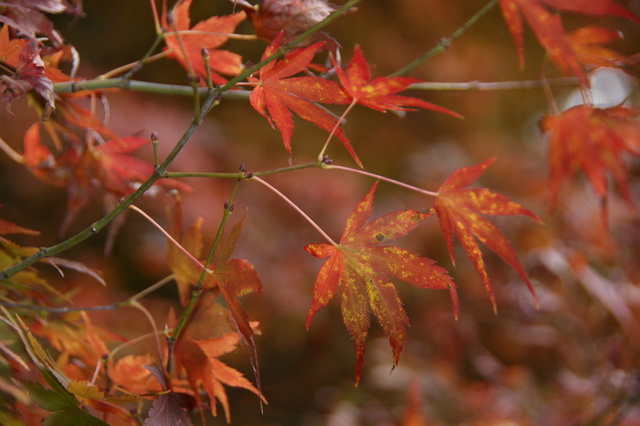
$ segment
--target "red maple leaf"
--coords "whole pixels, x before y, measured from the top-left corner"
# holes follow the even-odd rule
[[[478,178],[495,159],[491,159],[477,165],[458,169],[451,174],[440,187],[434,205],[452,262],[455,264],[452,241],[454,233],[480,275],[489,294],[494,310],[497,309],[495,299],[485,267],[481,252],[476,240],[481,242],[513,267],[526,284],[537,303],[535,292],[514,250],[500,230],[485,219],[482,215],[525,215],[539,221],[536,215],[503,195],[492,192],[485,188],[465,188],[478,179]]]
[[[359,46],[355,45],[353,58],[344,70],[339,67],[332,54],[331,58],[340,82],[349,96],[352,103],[357,103],[381,112],[389,110],[402,111],[413,110],[409,107],[430,109],[446,113],[458,117],[462,116],[447,109],[417,98],[398,95],[395,94],[406,89],[412,84],[422,82],[420,79],[400,76],[394,77],[378,77],[372,80],[369,67]]]
[[[66,187],[68,195],[67,206],[69,212],[62,227],[63,231],[82,207],[87,204],[93,194],[100,190],[120,198],[133,192],[138,184],[151,177],[154,171],[153,165],[128,154],[150,143],[148,139],[137,137],[114,138],[100,144],[89,141],[74,141],[75,145],[64,151],[54,154],[40,141],[40,123],[34,123],[26,132],[24,138],[24,163],[34,175],[49,184]],[[189,186],[173,179],[162,179],[157,182],[157,186],[184,191],[191,190]],[[100,130],[104,128],[106,133],[113,134],[103,126],[99,126]]]
[[[336,293],[340,294],[343,320],[354,341],[357,360],[356,364],[355,381],[359,382],[369,324],[369,310],[373,311],[389,340],[394,354],[394,365],[396,365],[406,337],[405,327],[409,322],[391,278],[396,278],[420,288],[445,289],[450,290],[456,316],[458,309],[457,295],[454,284],[444,268],[434,265],[434,261],[398,247],[380,245],[405,235],[417,227],[419,223],[427,217],[427,213],[414,210],[404,210],[392,212],[365,224],[371,213],[376,183],[356,206],[349,217],[339,245],[313,244],[304,247],[308,252],[319,258],[330,258],[321,266],[315,281],[313,298],[307,317],[306,324],[308,328],[313,315],[330,301]]]
[[[260,71],[260,80],[252,79],[256,86],[250,94],[250,102],[253,107],[268,120],[272,127],[276,127],[281,133],[286,151],[291,154],[291,139],[294,125],[291,110],[302,118],[313,123],[328,132],[332,132],[338,122],[336,118],[315,103],[346,104],[348,99],[345,93],[337,82],[314,76],[305,76],[286,78],[305,70],[309,65],[315,54],[322,46],[322,41],[310,46],[294,50],[288,54],[281,60],[273,61],[264,66]],[[334,135],[341,140],[345,147],[355,160],[360,164],[350,143],[344,132],[341,128],[336,128]],[[269,57],[279,49],[281,37],[277,37],[265,50],[262,59]]]
[[[582,68],[579,56],[567,38],[557,11],[566,11],[590,15],[603,16],[616,16],[626,18],[640,25],[640,19],[625,8],[611,0],[592,0],[588,1],[568,0],[499,0],[502,12],[516,45],[521,66],[524,64],[523,47],[523,30],[522,15],[533,30],[536,36],[549,55],[550,59],[558,65],[564,73],[573,73],[581,80],[581,84],[587,86],[588,82]]]
[[[36,235],[40,233],[37,231],[22,227],[6,220],[0,219],[0,235],[12,234],[19,233],[25,234]]]
[[[197,401],[200,402],[200,395],[199,388],[202,387],[208,393],[210,400],[210,407],[212,415],[217,416],[217,406],[216,401],[220,402],[224,410],[227,422],[230,422],[230,411],[227,396],[223,385],[244,388],[256,394],[266,403],[259,390],[254,386],[238,371],[228,366],[217,358],[235,350],[239,340],[238,333],[228,333],[219,337],[200,340],[184,337],[180,338],[175,346],[175,360],[178,371],[184,371],[195,394]]]
[[[627,181],[627,169],[623,158],[623,154],[640,155],[640,126],[637,119],[640,114],[640,109],[620,106],[601,109],[586,105],[578,105],[567,110],[556,116],[546,116],[542,119],[541,128],[549,134],[549,148],[548,152],[550,207],[555,205],[562,182],[572,177],[578,170],[582,170],[596,194],[604,201],[608,195],[609,175],[633,209],[634,207]],[[606,224],[606,203],[603,203],[603,220]]]
[[[613,67],[621,67],[625,65],[626,60],[625,56],[601,45],[611,43],[622,38],[622,34],[618,31],[611,30],[595,26],[588,26],[586,27],[578,28],[567,35],[567,39],[574,50],[581,64],[598,66]]]
[[[174,7],[171,12],[173,19],[172,23],[167,22],[166,14],[163,14],[163,20],[162,24],[166,31],[165,41],[171,57],[175,58],[187,71],[192,70],[198,77],[207,78],[206,68],[202,54],[202,49],[207,49],[209,57],[208,64],[211,71],[211,80],[217,84],[224,84],[227,80],[219,74],[235,76],[243,69],[241,56],[232,52],[216,49],[228,40],[228,35],[233,33],[237,25],[246,18],[246,14],[242,12],[224,16],[214,16],[198,23],[190,29],[190,22],[189,11],[192,0],[180,0]],[[176,35],[174,31],[183,32]]]

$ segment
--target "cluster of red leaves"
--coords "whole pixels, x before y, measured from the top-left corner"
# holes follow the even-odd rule
[[[402,111],[411,110],[407,107],[431,109],[460,117],[455,113],[417,98],[402,96],[395,94],[422,80],[406,77],[379,77],[372,80],[369,68],[359,47],[355,46],[353,58],[344,71],[339,67],[332,55],[332,60],[339,78],[339,84],[325,78],[311,76],[289,77],[308,68],[316,52],[324,45],[321,41],[310,46],[297,49],[287,55],[281,60],[271,62],[260,70],[260,79],[251,79],[256,85],[251,94],[250,100],[253,107],[281,132],[286,150],[290,153],[293,122],[289,109],[302,118],[337,136],[357,164],[363,166],[344,132],[339,126],[339,120],[315,103],[337,104],[360,104],[381,112],[389,110]],[[281,46],[281,39],[278,35],[263,53],[263,60],[275,53]]]
[[[403,281],[419,288],[450,290],[456,317],[458,310],[456,287],[447,272],[432,260],[395,246],[383,245],[409,233],[435,211],[452,261],[454,234],[481,277],[495,311],[496,304],[478,241],[500,256],[521,277],[537,301],[531,282],[506,237],[482,215],[525,215],[537,220],[533,213],[504,196],[482,188],[469,188],[491,164],[491,160],[454,171],[439,188],[432,211],[402,210],[386,214],[368,223],[373,207],[375,183],[351,213],[339,243],[306,245],[305,249],[314,256],[327,259],[318,272],[306,321],[307,328],[316,312],[339,294],[344,324],[354,340],[356,355],[355,383],[359,383],[370,321],[369,312],[373,312],[391,344],[395,366],[406,340],[409,321],[392,279]],[[180,302],[187,307],[194,294],[202,294],[186,328],[174,345],[175,376],[162,369],[153,355],[130,355],[109,363],[105,376],[135,399],[149,393],[160,393],[149,414],[149,419],[184,421],[183,408],[193,407],[175,399],[177,394],[187,395],[201,407],[200,389],[209,394],[211,414],[216,415],[219,400],[229,421],[230,413],[224,385],[245,388],[261,397],[254,340],[257,324],[250,321],[238,298],[263,287],[250,262],[231,258],[244,220],[240,220],[220,246],[214,264],[202,261],[202,220],[197,220],[183,236],[179,204],[173,210],[170,233],[183,241],[181,247],[169,245],[167,262],[177,283]],[[57,109],[48,123],[34,123],[25,134],[23,163],[42,181],[67,188],[69,211],[64,228],[97,190],[115,199],[129,194],[153,173],[153,166],[128,154],[149,143],[146,138],[117,136],[70,97],[54,97],[52,82],[72,79],[57,68],[65,52],[61,47],[46,55],[35,35],[46,35],[57,45],[62,39],[42,18],[46,13],[79,13],[78,9],[63,0],[7,1],[0,18],[4,25],[0,32],[0,98],[6,103],[33,90],[44,99],[48,112]],[[337,44],[326,35],[316,33],[280,59],[271,61],[247,81],[253,85],[249,103],[281,133],[286,151],[290,154],[294,113],[338,138],[358,165],[362,166],[338,119],[318,104],[349,105],[344,115],[357,104],[382,112],[421,108],[458,115],[418,98],[397,95],[421,80],[407,77],[372,77],[362,50],[356,45],[351,62],[343,69],[331,55],[338,82],[310,74],[314,57],[322,48],[335,51]],[[218,49],[248,15],[258,36],[270,41],[261,58],[265,60],[334,10],[325,0],[265,0],[260,7],[238,0],[244,11],[230,15],[210,18],[191,26],[191,0],[179,0],[170,13],[163,13],[162,21],[167,53],[197,78],[221,85],[244,69],[239,54]],[[549,135],[550,188],[552,204],[556,201],[561,183],[581,168],[598,196],[607,197],[609,174],[631,205],[623,154],[640,154],[638,110],[619,106],[602,110],[583,104],[543,120],[542,127]],[[611,0],[580,2],[572,0],[499,0],[522,64],[523,16],[551,58],[566,73],[575,73],[584,87],[589,86],[584,65],[621,67],[626,58],[603,46],[617,39],[618,33],[598,27],[583,27],[567,35],[557,12],[575,12],[598,16],[619,16],[640,24],[640,19]],[[120,342],[124,339],[94,326],[85,314],[69,314],[54,321],[34,321],[29,332],[46,339],[57,352],[63,381],[71,380],[65,391],[96,407],[105,395],[93,384],[81,384],[108,351],[105,341]],[[60,296],[30,269],[15,274],[4,294],[13,297],[12,291],[38,302],[44,292]],[[247,349],[256,373],[257,387],[217,358],[234,350],[239,342]],[[37,250],[18,246],[0,236],[0,268],[8,267]],[[32,232],[0,219],[0,234]],[[53,140],[54,150],[43,144],[40,136],[43,127]],[[162,186],[186,190],[184,184],[162,179]],[[27,38],[10,38],[9,26],[23,34]],[[227,308],[213,301],[221,294]],[[40,363],[47,359],[37,350]],[[26,7],[30,14],[16,13]],[[99,411],[110,411],[102,404]]]
[[[220,401],[228,421],[230,418],[229,407],[222,384],[248,389],[261,396],[259,391],[238,372],[221,363],[217,358],[233,350],[239,342],[246,348],[252,362],[257,379],[258,377],[258,365],[254,335],[258,323],[251,323],[239,300],[244,295],[262,290],[262,284],[257,273],[247,260],[231,258],[241,232],[244,217],[234,225],[226,238],[219,248],[216,265],[209,265],[205,271],[205,262],[197,261],[202,255],[203,239],[201,218],[192,224],[182,238],[181,247],[170,243],[167,255],[168,264],[177,283],[182,305],[187,305],[194,290],[206,292],[206,297],[201,296],[199,301],[200,311],[191,317],[189,327],[176,343],[175,350],[176,365],[180,370],[185,372],[189,383],[199,403],[198,389],[201,385],[209,395],[212,414],[216,415],[216,398]],[[171,233],[176,239],[182,235],[182,213],[179,199],[177,199],[170,213]],[[211,337],[211,321],[221,322],[220,318],[214,319],[210,315],[222,316],[231,321],[233,327],[221,336]],[[212,300],[221,293],[228,310],[224,310]]]
[[[596,16],[613,16],[626,18],[640,25],[640,18],[634,15],[627,9],[611,0],[593,0],[586,2],[580,2],[572,0],[499,0],[502,12],[516,45],[521,66],[524,64],[523,41],[523,28],[522,17],[524,17],[547,52],[551,60],[559,66],[563,72],[575,74],[579,79],[582,85],[588,86],[588,81],[583,68],[585,64],[602,65],[602,61],[619,61],[619,56],[611,55],[608,50],[604,51],[598,45],[602,43],[608,43],[614,39],[614,34],[601,28],[588,27],[578,30],[569,36],[565,33],[559,12],[570,12]],[[594,53],[596,57],[594,62]]]
[[[391,212],[366,224],[372,210],[373,197],[377,184],[374,184],[366,195],[351,212],[339,244],[311,244],[304,248],[318,258],[330,258],[321,266],[315,281],[313,298],[307,317],[307,328],[315,313],[332,299],[337,292],[340,296],[343,320],[354,341],[357,359],[355,376],[356,384],[360,379],[366,340],[369,326],[369,309],[375,314],[393,349],[395,366],[407,336],[405,327],[409,322],[391,277],[411,284],[419,288],[446,289],[450,290],[455,316],[459,315],[456,287],[444,268],[434,265],[434,261],[397,247],[380,245],[394,240],[412,231],[428,216],[429,212],[406,210]],[[494,193],[485,188],[471,189],[465,188],[476,181],[493,160],[476,165],[456,170],[442,185],[438,191],[434,207],[453,262],[452,238],[454,233],[481,276],[495,310],[496,305],[480,250],[475,239],[482,242],[515,269],[528,287],[537,305],[537,297],[524,269],[510,244],[497,228],[480,215],[525,215],[537,220],[535,215],[503,195]]]
[[[94,117],[86,110],[74,104],[68,104],[74,108],[63,110],[69,112],[66,117],[73,120],[74,124],[89,129],[94,129],[96,133],[90,133],[84,139],[76,137],[65,129],[61,128],[71,144],[60,152],[52,152],[41,140],[41,123],[34,123],[26,132],[24,138],[24,163],[34,175],[46,183],[66,188],[68,196],[67,205],[67,215],[61,229],[62,234],[80,210],[91,200],[93,195],[97,193],[104,194],[106,204],[134,192],[139,183],[143,182],[153,174],[154,169],[152,165],[129,154],[150,143],[149,139],[138,137],[129,137],[119,138],[103,126],[96,122]],[[190,187],[180,182],[169,179],[164,179],[159,182],[160,186],[188,191]],[[103,142],[92,136],[101,135],[111,138]],[[52,126],[59,127],[52,123],[48,123],[48,131]]]
[[[22,11],[13,18],[20,17],[20,21],[14,25],[10,12],[2,22],[9,20],[0,30],[0,70],[5,71],[0,77],[0,99],[9,106],[13,99],[34,91],[46,102],[42,115],[48,120],[32,124],[24,135],[24,154],[21,161],[36,176],[48,184],[66,188],[68,195],[68,212],[60,231],[64,233],[77,214],[91,199],[95,193],[104,194],[106,205],[131,193],[139,183],[149,178],[153,172],[153,166],[128,154],[146,145],[150,145],[150,140],[138,137],[119,137],[97,119],[93,112],[81,106],[78,100],[88,97],[101,97],[101,93],[89,91],[76,95],[54,95],[52,82],[60,82],[74,80],[59,69],[60,63],[68,57],[68,49],[61,45],[58,49],[45,48],[36,40],[13,37],[10,33],[9,25],[21,30],[24,35],[47,33],[37,25],[41,25],[39,10],[49,13],[80,12],[64,1],[34,1],[27,5],[8,6],[7,11]],[[163,187],[189,190],[188,186],[171,180],[160,182]],[[53,143],[53,149],[41,142],[41,128],[46,130]],[[33,25],[32,31],[24,33],[23,27]],[[33,102],[38,109],[40,102]]]
[[[381,112],[388,110],[405,111],[411,108],[424,108],[442,112],[459,117],[458,114],[420,99],[395,94],[422,80],[406,77],[380,77],[372,80],[369,68],[360,48],[356,45],[353,58],[344,71],[340,69],[332,55],[332,60],[338,74],[339,83],[314,75],[295,76],[303,72],[309,73],[314,57],[319,50],[328,47],[326,37],[321,37],[325,40],[310,44],[315,38],[310,38],[279,60],[271,61],[259,70],[259,77],[249,77],[249,82],[255,85],[250,96],[250,103],[272,126],[280,131],[286,151],[291,154],[291,141],[294,125],[292,112],[323,129],[338,138],[358,165],[363,166],[349,140],[339,125],[339,119],[318,104],[360,104]],[[227,81],[214,71],[229,75],[235,75],[242,70],[240,57],[236,54],[215,49],[226,41],[237,25],[246,16],[244,12],[203,20],[190,29],[189,9],[192,0],[180,0],[170,13],[170,21],[163,17],[162,24],[167,33],[165,40],[170,54],[187,70],[194,73],[202,79],[207,76],[206,67],[209,68],[212,81],[219,84]],[[269,58],[293,38],[330,14],[334,10],[323,0],[296,2],[275,0],[263,2],[261,6],[253,6],[245,2],[240,2],[251,20],[258,35],[271,41],[263,53],[261,60]],[[202,53],[203,49],[208,50],[209,64],[205,66]]]
[[[549,190],[550,208],[556,205],[561,183],[570,178],[579,170],[583,171],[597,196],[601,198],[603,223],[607,222],[606,198],[608,194],[608,175],[615,183],[633,209],[632,199],[627,184],[627,171],[624,160],[624,154],[638,155],[640,125],[637,120],[638,110],[618,105],[608,108],[596,108],[590,103],[573,107],[557,115],[544,117],[541,124],[543,131],[548,132]],[[596,0],[588,2],[577,2],[570,0],[499,0],[503,14],[515,41],[521,65],[523,61],[522,35],[523,31],[522,16],[526,19],[553,62],[557,64],[563,72],[576,75],[584,89],[590,86],[585,66],[622,68],[630,62],[625,56],[603,46],[621,38],[620,32],[594,26],[581,27],[568,34],[564,30],[559,12],[569,12],[595,16],[608,16],[624,18],[640,25],[640,18],[612,0]]]
[[[250,322],[238,299],[245,294],[261,290],[262,286],[257,274],[246,260],[230,258],[242,225],[242,220],[233,227],[220,250],[219,263],[208,272],[202,290],[205,294],[200,297],[187,327],[173,347],[173,357],[176,374],[170,374],[161,366],[161,360],[151,354],[127,355],[116,360],[109,357],[105,369],[104,359],[109,353],[108,345],[125,343],[127,339],[94,324],[86,312],[73,312],[47,319],[35,317],[24,332],[32,348],[31,355],[46,375],[53,375],[46,380],[52,388],[62,387],[41,400],[36,396],[45,390],[35,384],[29,385],[29,393],[40,406],[54,413],[50,421],[57,417],[56,411],[63,410],[60,392],[80,398],[87,406],[102,412],[110,412],[126,419],[128,413],[109,402],[137,401],[145,395],[158,395],[149,414],[150,419],[156,416],[166,420],[168,415],[160,415],[157,410],[170,410],[174,418],[183,418],[186,410],[203,406],[200,395],[201,387],[209,394],[211,414],[217,415],[217,400],[224,409],[226,420],[230,421],[229,405],[224,386],[240,387],[252,391],[266,403],[259,390],[237,371],[217,359],[234,350],[240,343],[249,349],[257,373],[257,361],[253,336],[257,331],[257,322]],[[63,298],[32,270],[25,270],[4,281],[3,297],[20,301],[13,293],[18,293],[32,301],[42,300],[47,303],[54,296]],[[194,289],[204,268],[175,247],[168,251],[168,262],[182,294],[188,288]],[[0,268],[5,268],[35,252],[37,248],[22,248],[0,236]],[[192,255],[198,256],[202,250],[201,220],[197,220],[185,235],[183,249],[188,248]],[[31,234],[36,232],[0,219],[0,234],[24,233]],[[57,355],[52,360],[33,338],[32,334],[46,340]],[[179,231],[181,217],[180,204],[176,203],[172,212],[172,231]],[[69,415],[78,415],[85,421],[95,421],[77,408],[77,402],[68,402]],[[217,294],[222,294],[226,305],[226,309],[214,301]],[[65,266],[75,267],[72,262],[50,259]],[[25,367],[26,362],[16,356],[18,364]],[[109,387],[95,385],[108,380]],[[175,327],[175,320],[169,317],[168,324]],[[94,376],[94,381],[90,385],[85,379]],[[162,395],[171,392],[171,397]]]
[[[627,182],[627,169],[623,156],[627,154],[638,156],[640,152],[640,125],[638,121],[640,110],[621,106],[602,109],[584,105],[577,105],[555,116],[551,115],[544,117],[541,123],[542,129],[549,134],[549,142],[548,155],[550,180],[549,187],[551,208],[556,204],[561,185],[565,180],[569,179],[579,170],[583,171],[595,193],[601,198],[603,220],[606,224],[606,200],[609,190],[609,175],[631,207],[636,209]]]

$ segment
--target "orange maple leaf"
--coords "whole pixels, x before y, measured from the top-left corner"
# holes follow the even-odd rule
[[[537,306],[537,296],[514,250],[500,230],[485,219],[482,215],[525,215],[539,221],[535,214],[514,202],[504,195],[492,192],[485,188],[465,188],[478,179],[494,160],[494,158],[473,166],[461,168],[453,172],[440,187],[434,205],[450,256],[451,260],[455,265],[452,242],[454,234],[473,263],[475,268],[481,276],[491,300],[495,312],[497,308],[495,299],[485,267],[481,252],[476,240],[478,240],[498,255],[507,263],[513,267],[526,284],[535,300]]]
[[[199,403],[200,403],[200,394],[198,390],[201,386],[209,395],[211,412],[215,417],[217,413],[216,399],[220,402],[224,410],[227,422],[230,422],[230,411],[227,396],[223,385],[243,388],[249,390],[257,395],[266,403],[266,401],[259,390],[250,383],[241,373],[225,364],[216,358],[235,350],[240,336],[236,333],[228,333],[219,337],[201,340],[192,339],[187,337],[180,338],[175,346],[175,360],[178,371],[184,371]]]
[[[586,27],[578,28],[567,35],[567,39],[574,50],[581,64],[609,67],[621,67],[625,65],[626,60],[625,56],[601,45],[611,43],[622,38],[622,34],[618,31],[611,30],[595,26],[588,26]]]
[[[623,158],[623,154],[640,155],[640,126],[637,119],[640,114],[640,109],[617,106],[609,108],[597,108],[587,105],[577,105],[555,116],[545,116],[541,122],[541,128],[549,134],[549,146],[548,150],[550,207],[555,207],[560,187],[563,181],[571,178],[578,170],[582,170],[596,194],[604,201],[607,197],[609,176],[613,180],[632,209],[635,209],[627,181],[627,169]],[[602,214],[606,224],[606,203],[603,203]]]
[[[81,380],[86,379],[102,361],[109,352],[106,341],[124,342],[128,340],[121,336],[104,328],[94,325],[89,316],[86,312],[72,312],[48,321],[36,321],[30,325],[30,330],[36,335],[46,338],[49,342],[60,354],[56,361],[70,378]]]
[[[237,74],[243,69],[241,56],[232,52],[216,49],[228,40],[228,35],[233,33],[237,25],[247,17],[244,11],[235,14],[223,16],[214,16],[198,23],[190,28],[189,10],[193,0],[180,0],[174,7],[171,12],[173,19],[172,23],[167,22],[166,13],[163,14],[162,24],[166,32],[165,41],[171,57],[175,58],[186,70],[193,70],[198,77],[207,78],[206,66],[202,54],[202,49],[206,49],[209,55],[208,64],[211,74],[212,83],[224,84],[227,80],[218,73],[232,76]],[[166,1],[163,9],[166,10]],[[182,32],[176,35],[175,31]]]
[[[565,34],[560,17],[555,11],[565,11],[598,16],[616,16],[626,18],[640,25],[640,19],[625,8],[611,0],[592,0],[588,1],[566,0],[500,0],[500,4],[504,18],[515,42],[521,67],[524,63],[523,46],[523,28],[522,17],[523,15],[553,62],[557,64],[564,73],[572,73],[580,79],[582,85],[587,86],[588,82],[582,68],[579,56]]]
[[[345,93],[337,82],[314,76],[306,76],[286,78],[305,70],[318,50],[322,47],[323,43],[319,42],[307,47],[297,49],[286,55],[283,59],[270,62],[260,70],[260,80],[252,79],[256,86],[250,94],[250,102],[254,109],[266,118],[272,126],[280,130],[286,150],[291,155],[291,139],[294,125],[290,109],[302,118],[313,123],[328,132],[332,132],[338,122],[336,118],[315,103],[345,104],[349,102]],[[334,134],[341,140],[345,147],[356,161],[360,164],[350,143],[344,132],[341,128],[337,128]],[[269,57],[279,49],[281,37],[277,37],[265,50],[262,59]]]
[[[360,104],[383,113],[389,110],[402,111],[413,110],[407,107],[418,107],[443,112],[458,117],[462,116],[445,108],[433,104],[418,98],[396,95],[396,93],[406,89],[411,85],[423,81],[416,78],[399,76],[395,77],[378,77],[372,80],[369,67],[359,46],[355,45],[352,59],[344,71],[339,67],[331,54],[331,58],[340,82],[349,96],[351,102]]]
[[[161,384],[157,380],[145,366],[152,365],[157,362],[157,357],[150,354],[134,355],[130,354],[118,359],[115,363],[110,357],[108,361],[108,377],[114,384],[137,394],[146,394],[154,392],[158,392],[162,390]]]
[[[331,300],[337,292],[341,295],[342,318],[353,339],[357,358],[355,376],[356,385],[360,379],[367,333],[369,326],[369,309],[373,311],[389,340],[392,347],[396,366],[406,337],[405,327],[409,322],[391,278],[396,278],[420,288],[445,289],[450,290],[456,316],[458,311],[458,302],[455,286],[444,268],[434,265],[434,261],[398,247],[380,245],[405,235],[417,227],[419,223],[427,217],[426,213],[414,210],[404,210],[392,212],[365,224],[371,214],[374,194],[377,184],[376,182],[350,214],[340,243],[336,245],[320,244],[306,245],[305,250],[319,258],[330,257],[319,270],[315,281],[313,298],[306,320],[307,329],[314,314]]]

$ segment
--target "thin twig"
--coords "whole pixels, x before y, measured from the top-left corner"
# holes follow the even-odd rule
[[[575,87],[579,85],[579,80],[575,77],[563,77],[546,80],[542,79],[538,80],[507,81],[495,82],[482,82],[478,81],[464,82],[423,82],[410,85],[408,89],[414,89],[440,91],[483,91],[510,90],[542,88],[547,84],[557,87]]]
[[[171,336],[167,338],[169,353],[168,358],[171,359],[174,345],[178,340],[188,321],[194,311],[196,304],[199,299],[203,289],[205,275],[203,272],[199,278],[196,288],[192,291],[190,299]],[[236,183],[229,199],[225,204],[223,217],[218,228],[218,231],[210,249],[205,265],[209,265],[218,246],[219,246],[226,223],[233,210],[231,202],[232,203],[238,188],[238,183]],[[168,364],[166,368],[170,368]]]
[[[204,270],[203,271],[211,273],[211,271],[207,270],[205,266],[189,252],[153,219],[145,212],[136,206],[131,204],[127,207],[135,211],[141,215],[151,223],[155,227],[172,243],[186,256],[194,263],[200,268]]]
[[[1,138],[0,139],[0,150],[4,151],[12,160],[19,164],[24,164],[24,156],[23,156],[17,152],[11,147]]]
[[[265,181],[258,177],[254,176],[249,180],[255,181],[261,184],[269,189],[281,198],[291,206],[321,234],[329,243],[335,247],[340,246],[314,221],[299,207],[295,203],[274,187]]]
[[[435,46],[420,57],[416,59],[404,67],[391,74],[390,76],[406,75],[407,74],[419,66],[428,59],[437,54],[446,51],[453,41],[463,34],[483,16],[498,4],[498,0],[492,0],[487,4],[478,12],[469,19],[453,33],[450,36],[442,38]]]
[[[334,169],[346,171],[363,175],[388,182],[401,187],[423,194],[435,197],[439,195],[437,194],[439,193],[430,191],[399,181],[380,175],[369,172],[362,170],[343,166],[335,165],[324,165],[323,168],[330,169]]]

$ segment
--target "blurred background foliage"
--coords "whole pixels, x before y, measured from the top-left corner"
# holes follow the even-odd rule
[[[446,292],[420,291],[400,283],[398,287],[412,323],[399,366],[392,372],[391,351],[378,325],[373,322],[360,386],[353,388],[354,352],[335,300],[315,316],[308,332],[303,325],[319,261],[302,250],[305,244],[322,241],[314,229],[273,194],[250,182],[242,183],[235,205],[237,212],[249,211],[235,256],[250,260],[266,285],[262,294],[245,297],[244,306],[263,331],[257,341],[263,392],[269,402],[262,414],[255,394],[228,388],[233,423],[242,425],[537,424],[640,424],[640,372],[638,362],[639,267],[640,229],[637,216],[626,211],[613,196],[609,229],[602,228],[596,199],[580,179],[566,189],[557,212],[546,213],[546,145],[536,123],[549,106],[540,88],[506,91],[410,92],[464,115],[464,121],[428,111],[383,115],[356,107],[344,127],[367,170],[434,190],[453,169],[498,157],[480,184],[509,196],[542,217],[544,225],[513,217],[495,221],[513,243],[541,298],[538,311],[515,272],[485,249],[484,253],[499,305],[495,316],[480,279],[462,250],[457,251],[457,268],[452,266],[434,216],[400,245],[434,259],[451,271],[461,296],[461,315],[456,322]],[[353,12],[332,23],[327,31],[342,44],[343,60],[349,61],[354,44],[360,44],[376,76],[387,75],[413,60],[455,30],[487,2],[481,0],[366,0]],[[89,305],[121,300],[167,275],[165,238],[141,218],[127,213],[110,256],[104,257],[105,232],[64,254],[105,272],[107,289],[73,272],[64,279],[52,278],[64,289],[78,288],[76,303]],[[174,163],[170,171],[236,171],[242,162],[254,171],[286,166],[288,159],[278,134],[245,101],[227,100],[213,111]],[[79,75],[90,78],[142,57],[155,37],[148,0],[86,1],[84,18],[54,17],[65,39],[79,50],[82,61]],[[497,7],[443,53],[431,58],[410,75],[429,81],[452,82],[530,80],[540,76],[544,55],[530,31],[526,33],[525,70],[519,70],[515,48]],[[47,187],[5,156],[0,156],[0,198],[2,218],[42,232],[38,237],[15,237],[18,243],[44,246],[59,242],[58,229],[65,215],[65,190]],[[272,176],[267,180],[296,202],[331,235],[338,239],[348,213],[373,182],[342,171],[309,170]],[[190,99],[128,92],[109,92],[109,125],[119,135],[160,135],[160,153],[167,153],[192,119]],[[204,216],[205,242],[211,243],[234,182],[214,179],[184,179],[196,189],[183,197],[185,226]],[[430,208],[433,201],[382,182],[379,187],[374,216],[399,208]],[[90,314],[95,322],[130,338],[145,333],[147,325],[138,312],[125,310]],[[325,140],[324,132],[297,119],[293,142],[293,164],[313,160]],[[0,110],[3,138],[19,150],[23,133],[35,116],[16,100],[11,113]],[[136,79],[185,85],[185,72],[173,61],[164,60],[145,66]],[[177,292],[169,286],[145,300],[162,324],[169,306],[177,306]],[[233,10],[228,0],[193,1],[192,22]],[[242,54],[248,63],[258,61],[266,42],[230,41],[225,47]],[[640,44],[640,29],[616,20],[626,37],[615,48],[630,55]],[[77,218],[68,235],[85,227],[103,214],[98,201]],[[253,378],[246,354],[241,348],[224,360]],[[156,200],[142,200],[139,205],[162,223],[165,207]],[[353,165],[341,146],[333,141],[328,154],[339,164]],[[623,98],[638,99],[636,80],[629,78]],[[639,163],[630,165],[633,194],[637,199]],[[576,89],[553,88],[560,104]],[[242,23],[238,32],[252,33],[249,23]],[[207,420],[211,425],[225,422],[220,418]],[[558,75],[547,65],[547,75]]]

